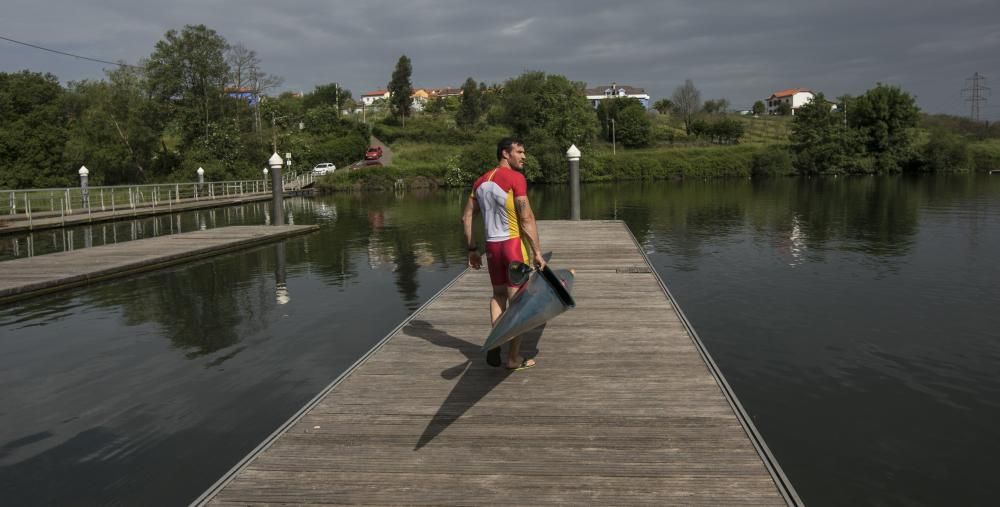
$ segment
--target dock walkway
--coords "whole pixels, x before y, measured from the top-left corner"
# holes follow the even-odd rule
[[[624,224],[618,221],[540,221],[541,246],[554,252],[553,266],[576,269],[574,292],[578,307],[525,337],[524,351],[538,361],[537,367],[513,373],[486,365],[479,349],[488,333],[488,276],[485,270],[467,270],[402,324],[207,491],[194,504],[225,505],[292,504],[499,504],[522,505],[547,504],[711,504],[798,505],[800,501],[714,364]]]
[[[18,233],[94,223],[129,219],[147,216],[170,214],[201,209],[235,206],[253,202],[271,200],[273,195],[269,192],[258,192],[223,198],[207,199],[182,199],[178,202],[161,203],[157,206],[150,203],[145,203],[134,208],[121,207],[114,210],[98,211],[91,210],[90,212],[77,210],[75,214],[61,216],[57,213],[48,213],[29,218],[23,214],[15,215],[0,215],[0,234]]]
[[[225,252],[316,230],[319,226],[231,226],[171,235],[0,262],[0,303],[93,282],[153,269],[206,256]]]

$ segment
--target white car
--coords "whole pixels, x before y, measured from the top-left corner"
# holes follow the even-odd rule
[[[315,176],[319,176],[327,174],[331,174],[335,172],[336,166],[332,163],[320,163],[315,166],[312,170],[312,174]]]

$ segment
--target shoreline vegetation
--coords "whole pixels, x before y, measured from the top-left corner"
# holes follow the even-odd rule
[[[343,168],[364,157],[371,135],[388,144],[394,154],[390,167],[367,166],[320,177],[318,191],[393,189],[399,186],[463,188],[496,164],[495,145],[502,136],[523,139],[529,155],[523,172],[530,183],[561,183],[567,180],[566,149],[575,144],[582,152],[581,182],[642,181],[805,175],[809,176],[917,172],[968,172],[1000,169],[1000,125],[920,112],[914,97],[899,87],[879,84],[858,96],[845,95],[829,100],[821,93],[793,113],[790,106],[768,115],[762,100],[737,113],[726,98],[705,99],[690,78],[670,95],[648,104],[632,97],[608,95],[594,104],[584,94],[589,84],[534,70],[492,85],[467,77],[459,92],[433,96],[411,84],[414,63],[403,54],[392,70],[386,97],[361,103],[336,82],[324,84],[307,93],[273,93],[282,80],[265,72],[257,53],[201,24],[167,31],[141,65],[110,69],[104,79],[61,84],[56,76],[28,71],[0,74],[0,104],[11,105],[0,118],[0,144],[8,159],[0,169],[0,189],[69,187],[79,185],[77,170],[86,165],[91,186],[194,181],[197,169],[203,167],[206,181],[259,178],[272,153],[290,154],[296,170],[308,170],[318,163],[331,163]]]
[[[580,167],[581,184],[623,181],[671,181],[694,179],[818,176],[946,172],[956,173],[983,172],[1000,169],[1000,139],[955,140],[949,132],[938,134],[949,141],[946,146],[932,149],[929,130],[915,129],[918,140],[912,149],[913,157],[904,168],[896,171],[859,170],[855,171],[805,173],[796,167],[788,136],[791,130],[791,118],[739,118],[748,125],[749,140],[738,144],[717,145],[679,141],[679,136],[651,147],[624,149],[619,145],[613,151],[610,142],[595,142],[583,150]],[[466,188],[480,174],[494,165],[493,153],[495,140],[511,133],[505,129],[493,127],[477,132],[463,132],[441,119],[413,119],[406,128],[377,124],[374,131],[393,148],[394,158],[392,167],[371,166],[340,172],[318,178],[316,189],[322,193],[349,191],[379,191],[392,190],[400,186],[411,189],[442,188]],[[562,150],[548,156],[554,166],[545,171],[539,165],[539,154],[528,144],[529,158],[524,172],[532,184],[567,182],[567,164]],[[938,166],[929,166],[928,159],[936,155]],[[670,120],[654,116],[653,121],[666,123]]]

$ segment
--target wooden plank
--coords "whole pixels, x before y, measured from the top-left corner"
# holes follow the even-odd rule
[[[554,251],[553,266],[577,268],[573,291],[578,307],[524,337],[524,351],[538,360],[536,368],[514,373],[485,365],[480,347],[488,332],[489,279],[485,271],[468,271],[406,321],[373,352],[199,499],[200,504],[235,505],[299,503],[392,505],[551,504],[735,504],[780,505],[792,502],[779,486],[691,334],[622,222],[560,222],[539,222],[542,245]]]
[[[232,226],[157,237],[13,260],[0,263],[0,303],[135,273],[226,252],[317,230],[319,226],[286,225],[282,226]]]

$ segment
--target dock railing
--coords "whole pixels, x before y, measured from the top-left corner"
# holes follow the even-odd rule
[[[135,185],[103,186],[0,190],[0,204],[6,205],[8,218],[39,218],[76,215],[102,211],[115,211],[126,212],[140,208],[166,208],[186,202],[221,199],[231,199],[242,196],[271,192],[271,184],[268,179],[252,180],[234,180],[226,181],[170,183]],[[283,191],[299,190],[315,181],[310,173],[282,176]]]

